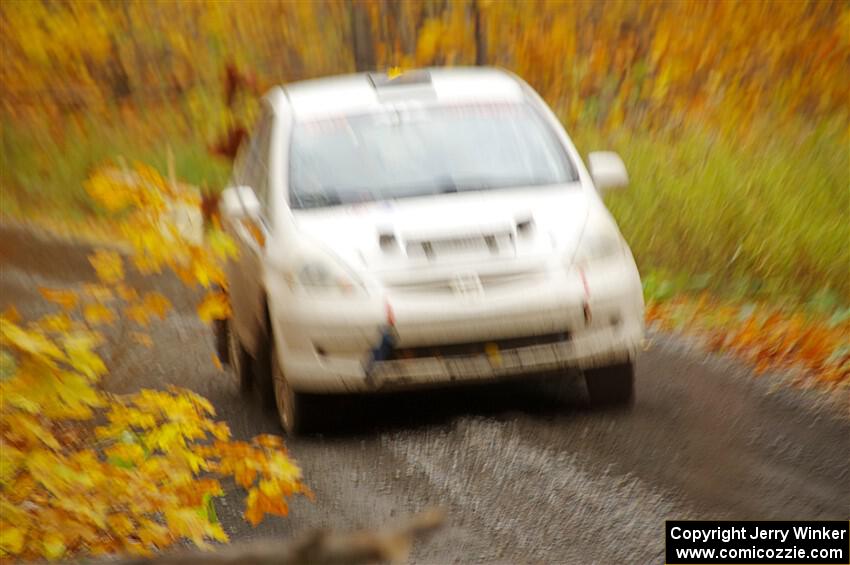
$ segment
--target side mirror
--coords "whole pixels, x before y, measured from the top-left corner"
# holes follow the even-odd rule
[[[254,191],[249,186],[237,186],[228,188],[222,191],[220,201],[220,207],[222,214],[232,221],[258,218],[261,214],[262,207]]]
[[[627,187],[629,181],[627,172],[624,163],[617,153],[606,151],[588,153],[588,159],[589,169],[595,185],[597,189],[600,193],[610,189]]]

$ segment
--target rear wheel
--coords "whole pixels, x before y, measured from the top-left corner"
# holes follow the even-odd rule
[[[269,341],[271,368],[274,390],[274,398],[281,426],[288,435],[293,436],[303,433],[306,429],[305,406],[305,397],[292,389],[287,380],[282,370],[273,336]]]
[[[623,406],[628,406],[634,403],[634,370],[633,365],[630,361],[625,363],[599,368],[584,371],[587,388],[591,405],[598,407]]]
[[[239,340],[230,320],[227,320],[223,331],[226,335],[227,345],[227,354],[228,360],[238,380],[241,392],[246,392],[250,390],[252,386],[252,374],[251,367],[252,359]]]

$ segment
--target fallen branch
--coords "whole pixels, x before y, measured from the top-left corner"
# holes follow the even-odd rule
[[[192,552],[159,556],[151,559],[136,559],[117,561],[118,565],[181,565],[190,563],[272,565],[314,564],[321,565],[356,564],[388,562],[397,563],[406,561],[414,539],[430,533],[439,528],[445,521],[445,513],[438,509],[431,509],[418,514],[398,525],[377,530],[368,529],[345,533],[322,530],[313,531],[300,538],[288,541],[261,540],[227,546],[215,552]]]

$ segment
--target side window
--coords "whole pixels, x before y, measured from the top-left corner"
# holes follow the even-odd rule
[[[248,160],[249,148],[251,141],[250,139],[246,137],[241,141],[234,160],[232,168],[230,184],[232,186],[239,186],[244,184],[243,180],[246,163]]]
[[[231,181],[231,186],[241,186],[250,187],[254,192],[261,205],[261,215],[259,219],[267,228],[271,227],[271,219],[267,209],[269,204],[268,161],[270,153],[270,145],[273,120],[273,115],[264,110],[257,122],[249,138],[243,139],[234,161]]]
[[[242,164],[238,180],[241,184],[252,188],[260,201],[265,207],[268,203],[268,162],[272,120],[270,115],[265,111],[258,121],[250,141],[247,145],[246,150],[245,160]]]
[[[254,174],[256,184],[254,187],[258,197],[264,208],[268,207],[269,201],[269,165],[271,136],[273,123],[273,118],[270,114],[266,114],[261,118],[262,122],[257,135],[258,140]]]

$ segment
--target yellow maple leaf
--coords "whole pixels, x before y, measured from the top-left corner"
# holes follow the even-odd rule
[[[257,444],[263,447],[270,449],[279,449],[284,447],[283,439],[279,436],[268,434],[262,434],[253,438],[253,441]]]
[[[55,450],[60,449],[60,445],[52,432],[40,424],[36,417],[31,415],[18,412],[4,416],[5,422],[13,431],[15,435],[23,441],[27,443],[28,447],[39,446],[43,444]]]
[[[98,250],[94,254],[89,256],[89,262],[95,270],[98,277],[104,284],[113,284],[123,280],[124,276],[123,261],[120,255],[115,251]]]
[[[23,329],[9,321],[4,321],[5,323],[0,324],[0,335],[1,341],[6,342],[22,350],[35,355],[44,355],[54,359],[61,360],[65,358],[62,352],[51,340],[41,333],[33,330],[28,331]]]
[[[149,292],[144,295],[143,301],[143,305],[145,309],[154,314],[162,320],[165,319],[167,313],[171,308],[171,302],[166,297],[159,293],[155,292]]]
[[[167,545],[171,542],[171,538],[170,533],[167,527],[149,519],[141,519],[139,522],[139,528],[137,532],[139,538],[144,544],[158,548]]]
[[[70,364],[73,368],[91,380],[94,380],[106,373],[106,367],[101,357],[93,351],[101,342],[101,336],[94,332],[79,332],[72,334],[63,336],[62,342]]]
[[[281,496],[283,493],[280,482],[268,479],[259,481],[258,486],[262,494],[268,497],[274,497]]]
[[[288,514],[288,506],[285,499],[282,495],[278,494],[271,496],[259,487],[252,487],[249,492],[246,502],[246,509],[244,513],[245,518],[254,526],[258,525],[263,519],[266,514],[285,516]],[[273,492],[278,491],[279,485],[274,485],[272,481],[260,481],[266,484],[266,489]]]
[[[38,321],[38,326],[49,332],[64,333],[69,331],[73,322],[67,314],[63,312],[57,314],[49,315],[44,317]]]
[[[13,555],[18,555],[22,551],[24,543],[24,530],[20,528],[3,525],[5,526],[0,529],[0,552]]]
[[[0,452],[0,484],[5,489],[9,481],[13,478],[23,462],[24,456],[23,452],[10,445],[4,445]]]
[[[120,298],[125,301],[129,302],[134,301],[138,299],[138,292],[133,288],[126,285],[126,284],[121,283],[116,286],[116,291]]]
[[[132,520],[124,514],[120,513],[114,513],[107,516],[106,520],[109,527],[114,533],[120,537],[125,538],[134,533],[135,531],[135,526]]]
[[[43,554],[50,560],[58,559],[64,555],[66,551],[66,546],[63,537],[58,532],[49,532],[42,538]]]
[[[149,449],[160,449],[163,453],[167,453],[172,450],[175,450],[185,445],[185,439],[178,424],[169,423],[160,426],[154,429],[145,436],[145,442]]]
[[[92,325],[107,324],[111,324],[115,321],[115,316],[112,310],[100,303],[91,303],[85,305],[83,309],[83,315],[86,321]]]
[[[91,408],[105,405],[101,395],[84,376],[68,372],[64,372],[57,375],[52,384],[52,389],[63,404],[57,406],[52,404],[47,407],[44,415],[59,417],[79,419],[85,419],[91,417],[92,413]]]
[[[124,309],[124,316],[136,323],[144,327],[148,326],[152,314],[145,308],[144,304],[133,304]]]
[[[206,429],[211,432],[215,438],[221,441],[226,441],[230,439],[230,435],[231,433],[228,425],[224,422],[213,422],[207,419],[208,424]]]
[[[78,297],[76,293],[70,290],[66,290],[42,288],[37,289],[45,299],[58,305],[67,310],[74,309],[78,302]]]
[[[191,272],[197,282],[204,288],[209,288],[211,281],[215,278],[214,273],[216,269],[214,265],[208,263],[203,261],[198,261],[194,263]]]
[[[119,443],[105,449],[104,452],[110,462],[114,462],[123,465],[139,465],[145,458],[145,451],[138,443]]]
[[[258,489],[256,487],[249,489],[245,504],[244,518],[255,527],[263,520],[265,513],[261,505],[261,495]]]
[[[235,466],[234,471],[234,479],[241,487],[247,488],[251,486],[257,478],[257,470],[249,467],[243,463],[242,463]]]
[[[216,319],[226,319],[231,313],[229,301],[227,295],[222,292],[212,292],[207,294],[202,302],[197,309],[198,315],[202,321],[209,323]]]
[[[232,238],[218,228],[207,231],[206,240],[212,250],[219,258],[223,259],[235,257],[238,252],[238,248]]]
[[[84,183],[84,187],[91,197],[110,212],[114,213],[122,210],[129,206],[133,201],[133,190],[121,177],[117,171],[113,169],[104,169],[94,175]]]
[[[167,509],[163,512],[167,526],[173,534],[189,539],[202,549],[210,546],[204,539],[212,539],[223,542],[227,541],[227,537],[219,524],[212,524],[199,514],[195,508],[179,508],[177,509]]]

